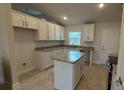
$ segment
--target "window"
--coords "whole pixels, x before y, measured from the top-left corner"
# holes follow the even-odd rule
[[[69,32],[69,44],[72,45],[80,45],[81,33],[82,32]]]
[[[69,60],[72,61],[76,61],[80,56],[80,52],[78,51],[70,51],[69,54]]]

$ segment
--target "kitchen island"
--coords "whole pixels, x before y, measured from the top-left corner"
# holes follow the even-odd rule
[[[54,54],[55,51],[60,52],[61,50],[66,49],[72,49],[70,50],[76,49],[81,51],[85,51],[85,53],[89,53],[90,55],[90,56],[86,58],[88,58],[87,61],[89,61],[90,68],[92,64],[93,59],[92,61],[93,58],[92,57],[94,49],[94,47],[78,46],[70,45],[56,45],[56,46],[43,47],[39,47],[35,48],[35,50],[40,53],[36,53],[38,54],[39,57],[40,55],[39,59],[41,59],[41,55],[44,57],[42,59],[43,63],[42,61],[43,68],[42,66],[43,69],[47,67],[49,66],[47,66],[45,67],[43,62],[46,61],[43,59],[47,56]],[[39,65],[42,63],[38,62],[41,63],[37,66],[41,66]],[[48,62],[47,60],[46,64]],[[58,51],[59,49],[60,51]],[[52,54],[50,53],[52,52]]]
[[[83,68],[85,60],[85,52],[81,52],[80,50],[64,49],[63,50],[58,53],[60,54],[54,54],[52,57],[54,61],[54,85],[56,89],[66,90],[70,90],[75,89],[76,86],[83,75]]]

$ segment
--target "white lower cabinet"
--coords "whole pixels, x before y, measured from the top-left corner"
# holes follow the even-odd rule
[[[43,70],[51,66],[52,65],[54,65],[52,63],[51,56],[50,52],[39,52],[38,50],[37,55],[38,59],[37,57],[38,61],[37,59],[37,65],[39,69]]]
[[[73,76],[74,74],[73,78],[74,76],[74,83],[73,81],[74,85],[73,83],[75,89],[75,87],[76,87],[80,79],[83,74],[83,68],[85,60],[84,59],[80,59],[79,62],[75,63],[74,67],[73,65],[74,72]]]
[[[74,83],[75,87],[74,85],[75,88],[77,84],[80,79],[80,74],[81,76],[80,71],[80,64],[81,66],[80,61],[78,64],[77,62],[74,66]]]
[[[45,52],[39,51],[36,52],[37,60],[37,65],[39,69],[43,70],[51,66],[52,66],[54,61],[53,62],[52,55],[53,55],[58,52],[56,51],[58,50],[53,50],[55,51],[49,51]]]

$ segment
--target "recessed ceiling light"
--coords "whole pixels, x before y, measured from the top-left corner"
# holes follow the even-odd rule
[[[65,16],[62,18],[65,20],[67,20],[67,17]]]
[[[99,8],[103,8],[104,4],[102,3],[100,3],[99,6]]]

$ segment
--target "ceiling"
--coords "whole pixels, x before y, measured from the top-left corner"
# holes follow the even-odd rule
[[[29,3],[27,4],[14,4],[12,5],[17,7],[16,8],[20,7],[23,8],[24,6],[29,7],[34,9],[38,9],[38,10],[43,12],[39,13],[39,15],[45,14],[44,15],[51,19],[53,19],[61,24],[66,25],[71,25],[85,23],[103,22],[117,21],[121,21],[122,5],[123,4],[105,4],[103,8],[100,9],[98,6],[98,4],[93,3],[95,4],[78,3],[72,3],[74,4],[68,3]],[[65,15],[68,19],[66,21],[62,19]],[[38,12],[33,12],[36,13],[38,16]]]

